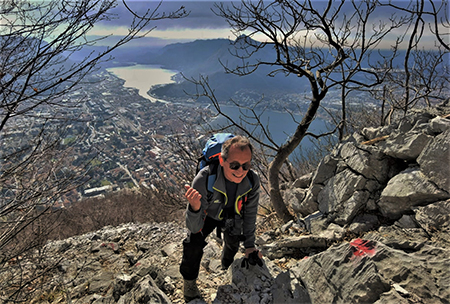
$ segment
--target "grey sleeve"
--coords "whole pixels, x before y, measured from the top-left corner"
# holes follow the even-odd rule
[[[208,205],[207,200],[207,195],[206,182],[208,175],[208,169],[206,168],[201,170],[194,179],[192,183],[192,187],[198,191],[202,195],[201,202],[201,208],[197,211],[193,211],[190,207],[189,203],[187,204],[186,217],[186,227],[193,233],[198,233],[203,228],[204,220],[206,216],[206,210]]]
[[[252,189],[248,196],[247,203],[246,202],[244,213],[243,232],[245,236],[244,247],[247,248],[251,248],[255,246],[256,218],[259,204],[260,190],[260,181],[259,176],[255,173],[253,173],[253,184]]]

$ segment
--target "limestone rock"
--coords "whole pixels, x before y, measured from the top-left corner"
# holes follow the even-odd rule
[[[427,231],[430,232],[437,229],[441,230],[450,228],[450,200],[447,200],[421,207],[414,208],[416,214],[415,218],[419,225]]]
[[[359,146],[349,143],[345,143],[337,150],[340,150],[340,162],[338,162],[338,167],[345,168],[349,168],[358,174],[363,176],[367,179],[373,179],[377,181],[381,184],[383,184],[393,175],[391,170],[395,168],[393,165],[392,159],[383,153],[378,148],[367,146]]]
[[[312,303],[374,303],[379,300],[381,295],[392,293],[398,296],[399,288],[392,285],[396,284],[401,287],[401,293],[406,291],[418,298],[433,302],[442,303],[449,299],[450,292],[445,285],[448,280],[450,260],[446,255],[449,250],[437,251],[432,260],[441,261],[437,263],[432,262],[424,264],[422,260],[431,248],[424,248],[415,254],[411,254],[393,249],[379,242],[364,240],[354,240],[349,243],[330,248],[326,251],[301,261],[290,270],[293,276],[305,286]],[[430,286],[424,289],[419,286]],[[393,281],[385,279],[390,277]],[[432,283],[436,280],[439,284]]]
[[[421,133],[412,133],[407,135],[402,134],[389,138],[384,144],[385,147],[384,152],[385,154],[395,158],[402,159],[409,161],[415,160],[420,154],[424,148],[433,138],[432,136]]]
[[[442,116],[437,116],[430,121],[431,127],[433,132],[437,133],[441,133],[446,131],[446,130],[450,129],[450,119],[441,117]]]
[[[121,304],[138,303],[143,303],[168,304],[172,302],[170,300],[158,287],[149,275],[140,280],[132,290],[118,299],[117,303]]]
[[[312,173],[311,173],[304,175],[300,177],[296,180],[294,182],[292,186],[292,188],[308,188],[312,180]]]
[[[439,188],[450,194],[450,128],[444,132],[435,137],[434,140],[430,141],[420,154],[417,160],[423,173],[434,183],[439,186]]]
[[[439,189],[425,177],[418,168],[410,168],[392,178],[382,192],[378,203],[380,210],[384,216],[393,219],[399,219],[402,213],[411,209],[411,207],[423,205],[449,198],[449,194]]]
[[[293,189],[285,192],[284,196],[284,200],[296,213],[300,213],[302,210],[301,202],[302,202],[306,195],[306,190],[304,189],[295,188]]]

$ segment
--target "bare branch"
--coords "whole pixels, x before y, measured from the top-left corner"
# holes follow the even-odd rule
[[[73,55],[109,37],[90,38],[90,31],[101,22],[109,22],[113,16],[110,11],[117,5],[115,0],[83,0],[77,1],[53,0],[49,1],[3,1],[0,6],[1,23],[0,28],[0,135],[2,146],[0,153],[0,266],[0,270],[10,258],[34,253],[34,249],[42,247],[44,240],[44,230],[50,229],[55,223],[41,224],[42,216],[51,210],[70,192],[85,184],[96,167],[94,160],[102,152],[93,145],[82,146],[89,141],[89,128],[93,118],[81,110],[89,100],[89,91],[82,91],[82,86],[94,82],[93,72],[99,71],[101,63],[110,59],[111,52],[134,39],[140,38],[153,29],[150,25],[153,20],[181,18],[187,14],[183,9],[167,14],[160,14],[154,10],[149,10],[141,16],[134,15],[127,33],[109,46],[89,52],[84,59],[75,61]],[[32,293],[33,288],[27,289],[35,277],[25,280],[19,276],[14,283],[6,281],[0,282],[3,302],[29,302],[28,293]],[[85,126],[73,125],[74,121],[83,122]],[[25,233],[33,230],[38,228],[35,235]],[[80,154],[78,149],[83,149],[84,155],[78,159]],[[49,269],[43,268],[42,274]]]

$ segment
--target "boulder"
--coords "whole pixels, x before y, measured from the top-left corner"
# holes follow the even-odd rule
[[[324,188],[320,193],[318,197],[319,205],[319,210],[324,214],[329,214],[335,223],[343,225],[351,221],[360,210],[364,209],[366,203],[369,198],[369,192],[364,191],[367,179],[362,176],[356,174],[350,170],[344,170],[328,180]]]
[[[116,277],[114,284],[113,291],[113,297],[116,302],[118,301],[120,297],[130,291],[134,286],[136,282],[136,276],[133,277],[129,275],[124,274]]]
[[[310,173],[305,175],[304,175],[295,180],[291,188],[308,188],[312,180],[312,173]]]
[[[376,215],[368,214],[362,214],[357,216],[349,226],[348,231],[355,235],[360,235],[377,227],[378,227],[379,223],[378,217]]]
[[[303,236],[285,238],[280,241],[276,242],[277,247],[302,248],[310,248],[312,247],[327,248],[327,238],[317,236],[309,235],[301,235]]]
[[[395,158],[410,161],[415,161],[420,154],[424,148],[433,138],[432,136],[421,133],[401,133],[390,137],[382,144],[386,147],[383,152],[387,155]]]
[[[397,298],[402,299],[406,293],[413,299],[426,299],[432,303],[446,303],[450,296],[450,291],[447,284],[450,272],[450,262],[448,250],[440,250],[436,248],[436,255],[427,261],[428,252],[433,248],[424,246],[419,252],[411,254],[389,247],[380,242],[368,240],[355,239],[351,242],[331,247],[327,250],[316,255],[300,261],[290,269],[291,275],[304,285],[312,303],[375,303],[382,298],[389,299]]]
[[[401,119],[397,128],[397,131],[401,133],[408,133],[409,131],[421,129],[425,124],[430,123],[428,122],[436,116],[434,114],[422,109],[416,110],[412,109],[406,116]]]
[[[290,206],[294,212],[299,213],[301,213],[303,210],[301,203],[304,199],[306,195],[306,191],[305,189],[293,188],[293,189],[289,191],[285,191],[284,196],[284,202]]]
[[[327,180],[332,177],[335,173],[337,167],[338,161],[338,160],[334,154],[330,154],[330,155],[325,156],[323,160],[321,161],[320,162],[317,168],[312,177],[312,179],[311,183],[314,184],[324,184],[326,180]]]
[[[444,132],[449,129],[450,129],[450,119],[439,116],[437,116],[430,121],[432,131],[435,133],[440,133]]]
[[[417,161],[420,166],[421,171],[428,177],[430,181],[436,184],[441,189],[450,194],[450,128],[438,135],[426,145],[420,155],[418,156]]]
[[[371,127],[363,128],[361,132],[361,135],[365,137],[363,138],[366,140],[370,140],[390,135],[392,133],[396,126],[392,125],[387,125],[389,126],[377,127],[379,128]]]
[[[326,251],[301,261],[295,266],[291,268],[291,273],[306,289],[312,303],[372,303],[378,299],[379,295],[390,290],[389,282],[380,274],[373,260],[368,256],[359,255],[355,249],[347,243],[336,247],[332,247]],[[369,243],[374,248],[377,244],[375,243]]]
[[[417,228],[418,226],[416,221],[414,215],[403,215],[399,220],[395,222],[395,226],[396,225],[402,228]]]
[[[346,143],[336,149],[340,151],[340,162],[338,162],[338,172],[340,168],[348,168],[358,174],[363,176],[367,179],[375,180],[381,184],[385,184],[389,179],[392,176],[396,173],[395,166],[395,162],[378,148],[370,146],[357,145],[350,143]]]
[[[445,199],[450,198],[450,195],[436,187],[434,183],[430,182],[418,168],[409,168],[392,178],[383,190],[380,197],[378,204],[380,210],[385,217],[392,219],[399,219],[404,212],[411,210],[411,207],[425,205]]]
[[[415,219],[418,224],[424,229],[430,233],[437,230],[446,230],[450,229],[450,199],[445,201],[437,202],[426,206],[414,208],[415,214]]]
[[[213,302],[214,303],[231,303],[254,304],[262,303],[266,304],[273,303],[273,298],[271,293],[275,279],[265,263],[262,267],[258,265],[248,265],[248,267],[243,267],[243,257],[234,261],[227,273],[227,280],[228,284],[220,287],[217,292],[217,296]]]
[[[306,216],[319,210],[318,207],[317,196],[323,188],[323,185],[317,184],[312,184],[308,189],[306,192],[304,200],[300,203],[300,205],[298,209],[301,216]]]
[[[167,295],[161,291],[150,276],[146,276],[137,282],[133,289],[129,292],[120,297],[117,303],[120,304],[149,303],[162,304],[170,304],[171,302]]]
[[[326,181],[333,176],[337,167],[338,160],[332,155],[327,155],[322,159],[312,177],[309,188],[307,190],[304,200],[300,204],[299,208],[299,212],[302,216],[306,216],[314,212],[318,211],[318,195],[322,190],[324,186]]]
[[[296,279],[291,279],[290,272],[286,271],[281,273],[275,278],[271,291],[273,298],[273,303],[311,303],[311,300],[307,291]]]

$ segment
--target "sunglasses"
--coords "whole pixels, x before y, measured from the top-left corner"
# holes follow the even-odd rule
[[[238,162],[231,162],[229,166],[230,169],[233,170],[239,170],[239,169],[241,166],[244,171],[248,171],[250,169],[251,165],[251,163],[249,162],[242,164],[241,164]]]

